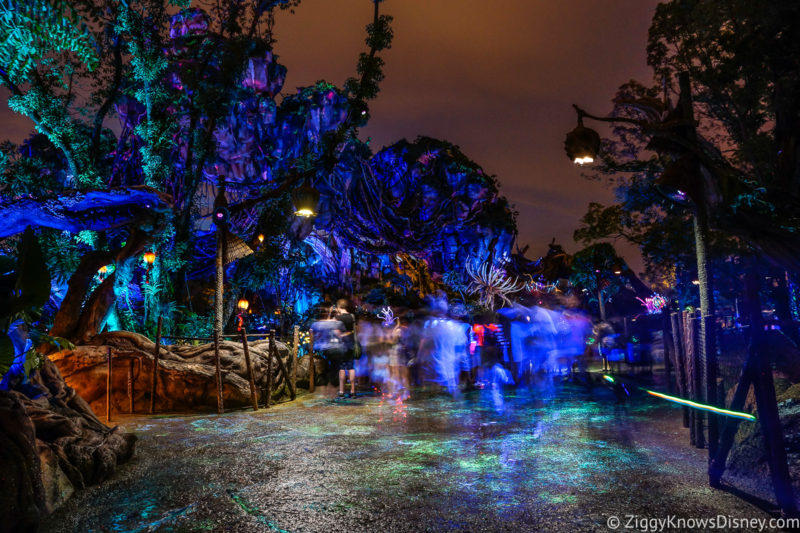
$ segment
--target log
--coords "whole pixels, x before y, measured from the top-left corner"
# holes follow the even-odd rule
[[[248,346],[246,329],[243,325],[241,329],[242,344],[247,368],[251,399],[254,411],[258,411],[258,402],[255,381]]]
[[[298,363],[297,359],[299,348],[299,326],[294,326],[293,331],[293,346],[290,359],[291,363],[291,373],[290,390],[291,400],[295,400],[296,396],[297,370]]]
[[[266,407],[270,407],[273,389],[272,368],[272,363],[275,346],[275,331],[270,329],[269,339],[269,343],[267,365],[267,392],[265,402]]]
[[[107,401],[106,404],[106,421],[109,422],[111,421],[111,400],[113,395],[112,388],[112,351],[109,346],[107,356],[107,373],[106,396]]]
[[[307,355],[309,359],[308,371],[309,379],[309,392],[312,393],[315,391],[315,375],[314,352],[314,334],[312,329],[310,332],[309,350]]]
[[[223,391],[220,358],[220,354],[219,350],[220,344],[219,333],[215,330],[214,337],[214,350],[215,372],[215,376],[217,399],[217,413],[221,415],[224,411]]]
[[[157,332],[153,360],[153,369],[151,377],[151,387],[150,396],[151,400],[150,407],[150,415],[155,414],[157,378],[158,373],[162,326],[162,317],[159,316],[157,327]]]

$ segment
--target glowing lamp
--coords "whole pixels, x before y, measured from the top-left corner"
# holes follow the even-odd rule
[[[700,281],[697,279],[693,279],[692,282],[693,285],[700,285]]]
[[[320,193],[306,180],[304,184],[293,191],[293,201],[295,208],[295,215],[303,217],[311,217],[316,215],[317,206],[320,198]]]
[[[226,223],[230,216],[229,210],[226,207],[222,206],[218,207],[214,210],[213,217],[214,221],[218,223]]]
[[[143,256],[143,258],[145,262],[149,266],[151,266],[154,262],[156,258],[156,254],[151,251],[147,251]]]
[[[263,234],[259,234],[257,237],[257,239],[259,243],[263,243],[264,239],[265,238]]]
[[[570,160],[579,165],[589,164],[594,162],[600,150],[601,144],[601,139],[598,133],[594,130],[583,125],[582,118],[579,117],[577,127],[567,134],[564,145],[565,151]]]
[[[99,272],[102,275],[106,274],[108,270],[108,269],[107,265],[104,265],[100,267]]]
[[[612,272],[616,275],[621,275],[623,270],[622,264],[618,262],[615,262],[612,266]]]
[[[244,312],[245,311],[249,308],[249,302],[248,300],[244,298],[240,298],[237,303],[237,307]]]

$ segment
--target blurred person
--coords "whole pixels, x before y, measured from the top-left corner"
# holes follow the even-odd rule
[[[338,368],[345,355],[345,346],[339,335],[345,330],[344,324],[332,316],[332,310],[320,307],[317,311],[316,315],[317,319],[310,325],[314,336],[314,342],[313,349],[324,357],[330,364],[331,369]],[[339,394],[343,397],[343,391]]]
[[[356,375],[355,372],[355,331],[356,323],[355,318],[348,308],[348,301],[345,299],[339,299],[332,311],[334,318],[342,324],[342,328],[334,330],[335,335],[339,338],[342,344],[344,354],[339,365],[339,398],[345,398],[344,388],[346,379],[349,376],[350,384],[350,392],[348,396],[352,398],[356,397],[355,382]]]

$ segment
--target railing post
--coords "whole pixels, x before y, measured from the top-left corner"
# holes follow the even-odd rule
[[[267,392],[265,402],[265,407],[270,407],[273,389],[273,368],[272,361],[275,350],[275,329],[269,331],[269,342],[267,368]]]
[[[129,401],[129,414],[132,414],[134,411],[134,385],[133,381],[134,369],[134,360],[132,357],[129,361],[127,381],[127,389]]]
[[[106,404],[107,410],[106,416],[107,422],[111,422],[112,398],[112,350],[109,345],[107,355],[107,388],[106,392],[107,400]]]
[[[248,374],[251,400],[254,411],[258,411],[258,402],[253,370],[250,357],[248,344],[246,331],[246,327],[242,326],[241,333],[244,355]]]
[[[220,363],[220,352],[219,347],[220,341],[219,332],[215,331],[214,336],[215,369],[215,375],[217,398],[217,410],[218,414],[223,414],[224,410],[223,391]]]
[[[315,376],[314,353],[314,334],[312,329],[309,335],[310,335],[309,342],[308,360],[309,392],[312,393],[315,391]]]
[[[295,325],[293,329],[293,349],[291,355],[291,371],[290,388],[291,400],[296,399],[296,391],[297,369],[298,364],[297,357],[299,349],[299,326]]]
[[[151,395],[150,414],[155,414],[157,381],[157,377],[159,365],[160,347],[162,328],[163,320],[161,316],[158,317],[157,330],[154,353],[153,366],[151,380]]]

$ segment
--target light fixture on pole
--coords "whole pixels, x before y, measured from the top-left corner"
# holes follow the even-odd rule
[[[576,128],[567,134],[564,145],[565,150],[570,160],[579,165],[590,164],[594,162],[600,150],[601,144],[601,139],[598,133],[594,130],[583,125],[583,112],[576,107],[578,115],[578,123]]]
[[[314,188],[311,184],[308,177],[303,184],[292,192],[293,203],[295,208],[295,215],[308,218],[316,216],[320,195],[319,191]]]
[[[149,251],[143,254],[143,259],[147,266],[146,273],[146,279],[145,281],[148,285],[150,281],[150,272],[154,263],[156,258],[156,254],[152,251]]]

